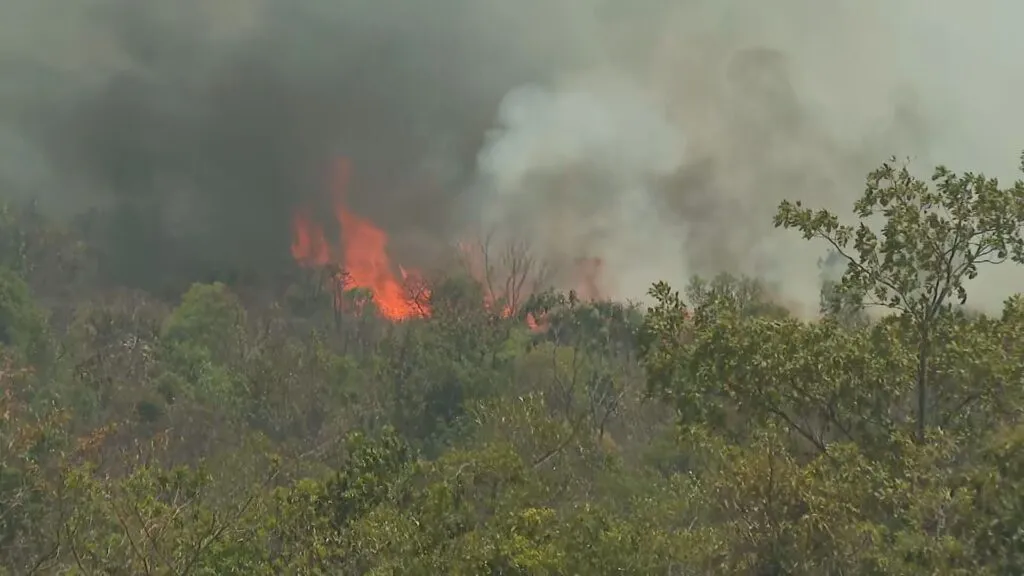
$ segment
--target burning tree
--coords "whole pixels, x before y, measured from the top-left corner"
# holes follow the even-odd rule
[[[504,315],[511,316],[517,314],[528,297],[543,290],[550,279],[550,266],[533,252],[528,241],[518,238],[514,238],[502,243],[496,242],[496,231],[492,229],[475,241],[460,243],[459,249],[461,264],[483,287],[486,306],[499,307]]]

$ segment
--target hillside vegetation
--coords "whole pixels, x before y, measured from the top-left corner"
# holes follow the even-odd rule
[[[269,299],[233,282],[196,283],[175,299],[111,285],[82,237],[26,207],[7,206],[0,224],[0,574],[230,575],[325,574],[380,575],[1024,575],[1024,297],[1010,297],[1000,315],[980,315],[971,306],[970,282],[990,265],[1024,263],[1024,183],[1002,184],[978,175],[937,170],[931,182],[918,179],[893,162],[872,173],[851,214],[833,214],[785,201],[774,224],[830,246],[847,268],[842,280],[823,287],[821,316],[811,321],[791,316],[756,278],[697,278],[687,287],[653,286],[651,308],[548,292],[507,299],[468,274],[429,279],[416,293],[429,313],[394,322],[379,314],[366,290],[333,291],[337,271],[297,267],[288,289]]]

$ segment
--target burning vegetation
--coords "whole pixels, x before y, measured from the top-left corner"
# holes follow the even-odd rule
[[[431,293],[425,273],[394,261],[390,255],[388,234],[373,222],[349,209],[347,200],[352,182],[352,162],[345,157],[335,162],[330,175],[331,225],[326,227],[307,203],[298,207],[292,217],[291,256],[302,268],[326,271],[338,310],[353,306],[350,301],[342,297],[345,292],[360,289],[368,292],[380,316],[393,322],[431,316]],[[528,243],[524,241],[508,242],[498,249],[492,232],[479,240],[457,242],[456,249],[460,266],[482,287],[484,307],[504,318],[511,318],[520,313],[531,297],[551,287],[552,270],[548,264],[530,252]],[[602,300],[600,286],[603,263],[602,258],[576,258],[571,271],[572,293],[582,301]],[[534,312],[524,312],[523,321],[534,331],[543,329],[544,323]],[[337,230],[333,239],[327,230]]]
[[[389,320],[396,321],[429,315],[429,292],[412,293],[410,285],[423,286],[422,274],[392,263],[388,253],[388,238],[386,233],[370,221],[352,212],[346,205],[346,194],[351,181],[351,165],[347,159],[339,159],[332,174],[331,185],[333,214],[339,230],[338,242],[334,245],[328,241],[325,229],[313,219],[307,207],[301,208],[293,217],[292,257],[303,267],[337,266],[339,271],[333,275],[333,280],[341,285],[342,289],[362,288],[369,291],[381,315]]]

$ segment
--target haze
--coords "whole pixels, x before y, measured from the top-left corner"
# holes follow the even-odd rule
[[[1024,137],[1024,108],[1017,104],[1024,84],[1023,43],[1016,34],[1024,9],[1008,0],[932,1],[709,0],[624,2],[559,0],[326,1],[194,0],[143,4],[126,0],[93,0],[64,4],[7,0],[0,11],[0,182],[7,195],[38,198],[46,211],[70,217],[103,208],[93,227],[112,270],[127,281],[147,282],[163,274],[197,274],[220,266],[270,270],[288,261],[289,215],[299,203],[325,197],[327,166],[341,154],[355,166],[352,207],[390,232],[399,262],[427,266],[440,247],[485,228],[506,239],[526,237],[538,253],[556,263],[586,256],[605,260],[602,288],[610,297],[638,297],[658,278],[682,285],[691,274],[725,271],[760,275],[777,284],[783,296],[801,307],[817,303],[821,248],[771,228],[771,216],[782,197],[847,211],[868,170],[890,155],[910,156],[923,173],[938,163],[1013,180]],[[1020,271],[1008,267],[984,273],[971,301],[992,306],[1019,287]]]

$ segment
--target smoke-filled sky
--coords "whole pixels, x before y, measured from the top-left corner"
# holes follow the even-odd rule
[[[782,197],[848,211],[866,172],[891,154],[912,156],[922,172],[939,162],[1012,180],[1024,139],[1024,107],[1017,105],[1024,83],[1024,41],[1017,35],[1024,8],[1007,0],[899,0],[679,0],[434,0],[163,0],[81,0],[71,3],[7,0],[0,9],[0,182],[8,195],[37,196],[45,209],[68,216],[103,208],[94,226],[121,274],[140,278],[207,267],[272,268],[288,259],[289,216],[301,202],[326,202],[328,165],[342,154],[354,165],[351,207],[390,232],[399,261],[426,266],[434,247],[483,229],[532,243],[535,251],[558,263],[585,256],[604,259],[602,287],[610,296],[637,297],[657,278],[680,284],[692,273],[741,272],[769,277],[794,303],[816,303],[819,248],[771,228],[771,216]],[[976,293],[997,302],[1024,275],[1002,270]]]

